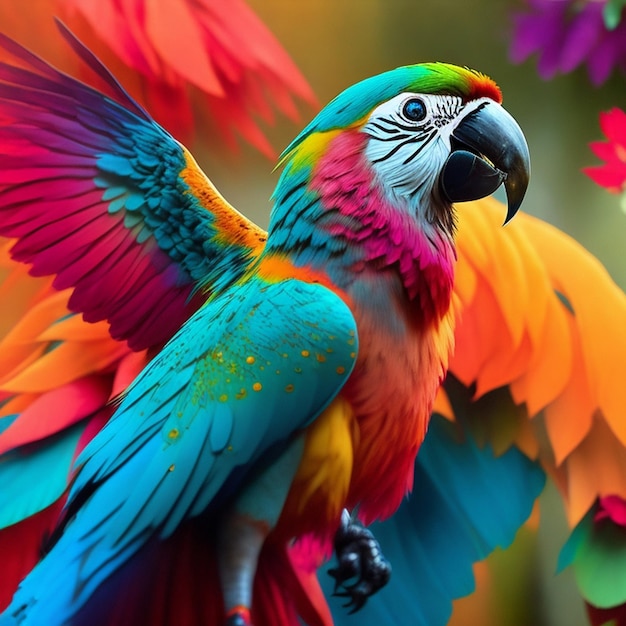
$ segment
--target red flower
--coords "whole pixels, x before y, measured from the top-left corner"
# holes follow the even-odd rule
[[[626,528],[626,500],[617,495],[613,494],[599,498],[598,507],[594,517],[594,522],[596,523],[605,519],[609,519],[615,524]]]
[[[591,142],[590,146],[595,155],[606,162],[602,165],[584,168],[583,171],[596,183],[614,193],[619,193],[625,190],[626,176],[626,113],[620,109],[614,108],[608,112],[600,113],[600,126],[608,141]]]

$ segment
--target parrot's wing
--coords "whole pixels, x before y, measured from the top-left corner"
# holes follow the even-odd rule
[[[271,284],[253,278],[212,299],[191,318],[136,379],[113,417],[84,450],[77,462],[81,465],[68,501],[68,523],[58,542],[18,589],[9,615],[39,597],[31,619],[47,624],[47,617],[77,611],[97,586],[124,564],[151,537],[167,538],[185,519],[196,517],[235,493],[290,443],[295,433],[313,420],[341,389],[352,369],[356,355],[356,325],[348,307],[324,286],[291,280]]]
[[[41,539],[54,527],[76,455],[113,412],[108,402],[126,389],[148,360],[147,352],[138,348],[162,344],[197,307],[205,296],[191,296],[206,268],[209,289],[212,277],[234,278],[242,269],[265,235],[223,201],[183,148],[149,118],[87,50],[65,32],[79,59],[96,76],[108,97],[59,72],[8,39],[0,38],[7,62],[0,64],[0,232],[15,239],[0,238],[0,298],[12,306],[0,306],[0,530],[0,545],[5,565],[0,576],[0,607],[6,606],[19,580],[40,557]],[[177,240],[168,229],[168,211],[173,224],[180,220]]]
[[[418,613],[431,626],[444,625],[448,618],[452,599],[471,592],[473,583],[468,565],[485,557],[496,544],[506,545],[526,519],[546,473],[560,489],[570,526],[577,526],[562,555],[561,567],[573,562],[583,597],[605,611],[597,611],[598,619],[623,614],[626,593],[622,559],[626,549],[626,438],[625,425],[626,387],[622,382],[626,349],[626,296],[594,257],[566,235],[543,221],[521,213],[503,229],[496,225],[504,207],[491,198],[459,206],[458,259],[455,283],[456,309],[455,350],[447,378],[436,402],[435,412],[451,421],[466,437],[443,436],[450,430],[436,420],[417,457],[414,492],[393,519],[374,531],[393,566],[393,580],[401,578],[402,602],[381,592],[374,615],[411,615]],[[494,490],[502,486],[501,498],[467,497],[461,487],[465,479],[481,484],[481,468],[492,475]],[[462,511],[463,526],[472,532],[475,543],[469,551],[452,540],[467,535],[453,526]],[[410,565],[417,559],[395,558],[395,552],[412,553],[421,554],[422,569]],[[415,600],[426,581],[439,586],[435,592],[429,585],[426,599]],[[429,537],[429,544],[446,547],[426,552],[424,537]],[[358,623],[363,623],[368,611],[367,604]],[[607,604],[613,606],[616,613],[606,613]]]
[[[159,126],[126,93],[102,65],[82,44],[63,28],[64,35],[83,61],[104,81],[115,98],[111,98],[58,71],[5,36],[0,36],[0,45],[15,57],[15,64],[0,63],[0,138],[3,148],[0,158],[0,235],[19,240],[10,252],[18,260],[32,265],[32,275],[55,275],[55,289],[74,288],[68,307],[83,314],[88,322],[108,320],[113,338],[126,339],[134,350],[162,344],[176,331],[204,297],[192,297],[198,288],[205,289],[237,278],[264,241],[265,233],[229,206],[198,167],[188,151]]]

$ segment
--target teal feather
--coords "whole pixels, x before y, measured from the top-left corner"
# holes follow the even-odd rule
[[[44,509],[59,499],[66,490],[78,441],[84,429],[84,424],[78,424],[56,435],[46,438],[44,442],[31,444],[25,449],[17,449],[4,454],[0,460],[0,528],[4,528],[16,523]],[[14,416],[0,419],[0,433],[7,426]]]
[[[530,515],[535,499],[543,489],[545,476],[541,469],[515,448],[498,457],[489,446],[479,446],[463,422],[452,424],[436,414],[432,419],[427,437],[418,455],[413,493],[390,520],[372,525],[371,529],[381,546],[382,551],[392,564],[393,571],[389,584],[369,600],[363,609],[353,616],[347,615],[336,599],[330,600],[336,626],[379,626],[383,624],[411,624],[417,626],[445,626],[451,614],[453,599],[469,594],[474,590],[473,563],[483,559],[497,546],[506,547],[511,543],[517,531]],[[332,593],[329,577],[324,571],[319,576],[329,598]]]
[[[17,419],[18,419],[20,414],[14,414],[10,415],[7,415],[0,418],[0,435],[4,431]],[[0,403],[0,409],[8,400],[8,399]]]

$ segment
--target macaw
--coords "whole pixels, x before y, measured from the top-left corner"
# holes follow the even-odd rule
[[[434,397],[444,376],[453,342],[453,311],[455,203],[486,196],[504,184],[508,197],[507,222],[517,212],[529,180],[529,155],[521,129],[501,105],[501,92],[489,77],[441,62],[402,67],[353,85],[327,105],[284,151],[267,235],[224,201],[185,148],[153,121],[82,44],[62,29],[77,54],[108,84],[111,98],[61,73],[8,38],[0,42],[18,63],[0,65],[1,206],[0,235],[17,240],[9,252],[14,260],[30,264],[33,275],[54,275],[54,289],[73,289],[67,305],[90,322],[107,320],[112,338],[136,351],[149,350],[150,362],[99,419],[107,422],[79,454],[67,502],[37,565],[22,582],[0,620],[0,624],[123,623],[127,622],[260,624],[295,623],[296,611],[280,593],[292,540],[311,535],[327,543],[338,530],[343,508],[357,509],[364,524],[391,515],[412,485],[414,458],[425,435]],[[27,409],[3,419],[8,440],[26,442],[29,436],[22,417],[40,398],[21,399]],[[64,427],[72,432],[74,449],[86,431]],[[62,415],[63,427],[80,418]],[[24,449],[11,447],[18,460]],[[94,403],[82,414],[93,415]]]
[[[525,225],[529,218],[520,216],[504,230],[495,227],[496,219],[475,220],[489,210],[503,210],[484,206],[460,206],[455,293],[470,293],[455,332],[458,349],[451,362],[452,375],[464,369],[456,364],[457,356],[474,359],[462,385],[450,375],[445,387],[455,398],[453,411],[442,390],[417,466],[414,492],[392,520],[374,529],[395,565],[391,586],[352,620],[389,619],[390,605],[417,620],[427,614],[428,624],[445,623],[450,610],[449,600],[472,589],[470,562],[482,557],[497,543],[507,546],[544,479],[535,458],[546,464],[546,454],[538,455],[526,422],[516,423],[513,416],[530,416],[523,402],[513,406],[504,392],[461,392],[499,370],[498,355],[519,354],[518,320],[524,320],[529,330],[541,324],[543,307],[533,307],[525,291],[509,289],[508,279],[515,267],[544,268],[548,281],[521,279],[518,284],[532,284],[532,293],[558,299],[574,320],[567,327],[570,341],[556,340],[563,333],[547,332],[541,342],[534,341],[532,355],[541,347],[541,355],[525,362],[528,390],[551,386],[556,399],[545,412],[553,422],[567,419],[567,425],[551,429],[564,441],[588,431],[589,413],[584,402],[569,406],[563,398],[583,387],[596,386],[595,381],[578,382],[584,373],[611,381],[603,395],[620,400],[620,385],[609,378],[620,372],[622,296],[588,254],[553,229],[534,219],[534,229]],[[0,606],[6,606],[19,578],[33,565],[38,553],[37,537],[53,528],[60,503],[49,504],[63,492],[77,439],[80,447],[111,414],[105,402],[127,387],[147,361],[146,351],[132,352],[124,342],[113,342],[105,322],[89,324],[67,311],[67,293],[55,293],[48,280],[26,277],[26,267],[10,259],[7,244],[2,250],[3,281],[0,286],[3,301],[12,303],[0,312],[3,336],[14,327],[2,343],[0,355],[5,382],[21,396],[5,403],[4,414],[19,411],[18,402],[34,404],[14,422],[29,426],[4,435],[3,481],[14,486],[1,507],[7,527],[0,535],[4,588],[0,588]],[[595,625],[623,619],[624,585],[614,584],[620,567],[623,497],[618,495],[622,445],[615,438],[591,455],[588,451],[597,433],[556,462],[558,478],[566,503],[576,501],[579,512],[569,516],[573,526],[585,511],[563,557],[563,564],[573,559],[582,591],[589,603],[590,618]],[[421,541],[428,572],[442,557],[455,560],[446,584],[425,585],[417,561],[402,569],[412,540],[426,535],[431,541]],[[466,504],[462,515],[429,516],[440,522],[430,526],[422,513],[442,500],[431,485],[437,477],[442,487]],[[82,439],[77,434],[84,426],[55,439],[54,428],[63,428],[63,419],[53,424],[47,407],[62,404],[70,426],[93,411]],[[463,537],[463,531],[441,532],[441,520],[464,520],[461,526],[469,525],[468,535],[483,538],[449,554],[450,536]],[[557,397],[558,383],[532,372],[568,372],[579,371]],[[572,367],[572,346],[582,342],[586,343],[584,367]],[[447,459],[445,480],[428,468],[435,453]],[[503,451],[514,428],[523,433],[522,454],[513,448]],[[508,515],[501,529],[484,519],[493,508]],[[494,320],[493,315],[480,314],[494,308],[502,311],[497,333],[480,319]],[[584,479],[586,474],[607,476],[617,487]],[[590,564],[606,558],[618,567],[594,567],[589,575]],[[589,357],[595,345],[612,359]],[[546,318],[563,328],[558,309]],[[486,442],[483,424],[488,421],[492,442]],[[543,423],[542,411],[535,411],[532,424]],[[451,419],[454,413],[457,424],[452,430],[441,418]],[[29,455],[6,454],[13,446]],[[502,270],[508,254],[512,262],[508,272]],[[480,434],[478,446],[469,426]],[[337,610],[334,618],[341,623],[344,614]],[[20,448],[20,436],[32,444]],[[408,608],[398,600],[412,598]],[[539,322],[529,323],[533,310]],[[523,236],[509,237],[521,228]],[[499,380],[502,388],[513,381]],[[496,259],[494,268],[484,263]]]
[[[619,376],[624,345],[625,296],[591,255],[559,230],[521,213],[504,229],[498,228],[495,217],[504,211],[493,199],[459,205],[455,293],[464,310],[455,331],[457,347],[473,347],[453,355],[449,371],[465,381],[448,379],[435,404],[435,415],[418,458],[414,491],[391,520],[374,529],[394,567],[391,583],[350,620],[354,623],[389,620],[393,609],[418,621],[417,610],[433,624],[445,624],[451,611],[450,600],[473,590],[470,563],[483,557],[497,543],[505,547],[525,518],[546,474],[558,479],[573,526],[578,516],[595,518],[594,541],[619,537],[620,519],[597,516],[601,502],[619,504],[620,479],[624,448],[617,438],[608,436],[603,419],[590,419],[589,407],[601,406],[610,415],[623,404],[623,387],[613,378]],[[22,414],[19,419],[30,417],[31,437],[45,437],[45,431],[34,431],[35,425],[62,428],[52,421],[46,406],[63,402],[62,408],[79,407],[80,396],[68,382],[64,391],[59,376],[97,381],[106,388],[114,376],[123,389],[142,367],[145,352],[132,353],[124,343],[124,357],[116,356],[106,323],[86,324],[79,316],[67,314],[67,293],[50,291],[47,279],[26,278],[26,267],[10,259],[5,245],[2,299],[10,297],[14,307],[2,313],[25,314],[22,324],[1,344],[0,357],[23,350],[22,379],[17,385],[30,385],[32,394],[42,394],[39,409]],[[34,473],[45,474],[49,483],[27,476],[15,486],[18,505],[33,498],[58,497],[66,485],[67,467],[59,461],[58,447],[36,465]],[[30,567],[35,558],[24,550],[38,533],[34,528],[55,511],[55,505],[0,532],[0,553],[30,559],[22,571]],[[619,592],[619,585],[606,585],[606,576],[613,576],[621,570],[605,566],[586,580],[601,591]],[[536,461],[550,462],[550,447],[570,446],[587,433],[584,441],[555,460],[555,471],[540,469]],[[548,419],[562,425],[551,428],[553,443],[538,447],[532,431]],[[522,387],[540,397],[531,421],[522,395],[512,404],[510,392]],[[622,609],[617,601],[612,608],[589,607],[593,625],[606,623]],[[18,482],[31,455],[21,465],[6,462],[3,484]],[[489,366],[491,359],[520,357],[519,370]],[[592,387],[592,405],[566,399]],[[432,579],[433,564],[442,563],[447,566],[448,579]],[[299,555],[299,577],[319,561]],[[599,551],[595,554],[619,565],[621,552]],[[336,624],[350,623],[338,606],[332,606]],[[524,289],[509,289],[509,276],[516,275]],[[445,475],[430,469],[436,461],[445,464]],[[423,513],[453,505],[446,515]],[[77,358],[85,352],[94,356],[92,363]],[[456,363],[472,354],[473,365]],[[68,316],[64,326],[54,322],[57,317]],[[606,379],[607,385],[599,396],[596,388]],[[412,542],[423,536],[430,538],[413,547]],[[472,380],[481,388],[470,394]],[[451,538],[467,538],[466,542],[451,543]],[[405,558],[417,552],[423,560]],[[5,520],[12,508],[4,503]],[[111,345],[109,354],[103,354],[103,345]],[[579,576],[586,599],[585,578]],[[4,562],[3,576],[12,564]],[[94,393],[94,384],[84,390]]]

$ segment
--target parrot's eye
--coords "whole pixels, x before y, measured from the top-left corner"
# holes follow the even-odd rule
[[[402,109],[402,113],[405,118],[411,121],[419,122],[425,118],[427,113],[426,106],[422,100],[418,98],[412,98],[405,103]]]

